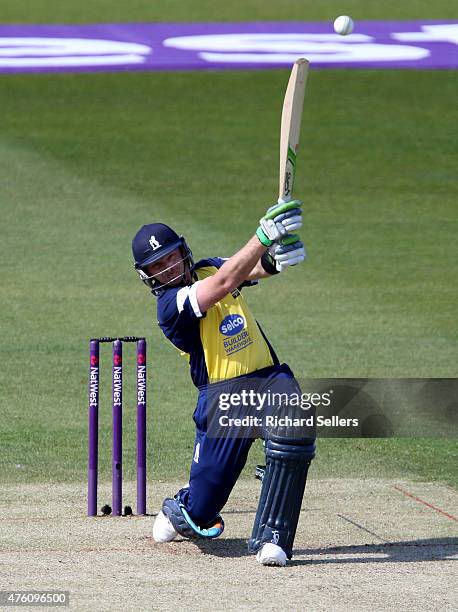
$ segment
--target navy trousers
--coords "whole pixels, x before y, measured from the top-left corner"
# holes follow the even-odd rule
[[[196,427],[196,433],[193,458],[190,471],[189,485],[179,491],[178,495],[193,520],[202,527],[212,522],[215,517],[223,508],[246,462],[248,454],[255,437],[215,437],[209,430],[209,411],[215,410],[214,399],[220,392],[238,392],[244,388],[255,388],[259,391],[266,390],[275,385],[275,381],[282,379],[297,385],[292,372],[286,364],[272,366],[245,376],[200,387],[197,404],[193,417]]]

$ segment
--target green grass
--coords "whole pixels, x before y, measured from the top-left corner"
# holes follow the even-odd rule
[[[277,183],[279,113],[288,73],[283,70],[257,72],[155,73],[2,76],[0,80],[0,166],[2,226],[0,249],[2,312],[2,368],[0,376],[0,469],[4,481],[72,481],[85,479],[88,338],[104,334],[145,334],[150,344],[150,428],[149,457],[156,479],[185,478],[190,461],[193,437],[191,414],[196,400],[184,360],[165,342],[156,326],[154,302],[131,269],[130,240],[140,225],[155,220],[167,221],[185,234],[197,258],[215,254],[230,255],[250,237],[266,205],[274,199]],[[457,363],[456,292],[456,90],[453,72],[401,71],[312,71],[307,92],[296,191],[305,199],[303,236],[309,251],[308,263],[245,293],[280,357],[289,362],[299,377],[454,377]],[[267,3],[230,3],[218,15],[210,3],[166,3],[134,3],[128,8],[95,1],[82,13],[80,5],[44,3],[27,6],[9,2],[2,3],[2,21],[87,21],[203,19],[327,19],[345,11],[357,18],[450,18],[452,3],[330,3],[310,6],[291,2],[289,12]],[[375,441],[321,440],[312,473],[316,476],[403,476],[458,484],[456,445],[451,439]],[[109,374],[105,371],[101,430],[102,478],[109,478]],[[126,475],[133,478],[133,402],[126,408]],[[261,456],[259,448],[253,452],[247,473]],[[130,379],[124,399],[134,398]]]
[[[282,4],[268,0],[233,0],[229,3],[215,2],[211,0],[194,0],[190,3],[179,0],[132,0],[128,3],[105,0],[91,0],[91,2],[75,3],[69,1],[45,0],[30,0],[20,3],[13,0],[3,0],[0,15],[3,23],[80,23],[130,21],[156,21],[160,22],[181,21],[247,21],[252,20],[271,21],[333,21],[337,15],[348,14],[355,19],[401,20],[414,19],[456,19],[456,4],[451,0],[437,0],[433,3],[426,0],[409,0],[405,2],[386,0],[382,3],[378,2],[364,2],[360,0],[318,0],[306,3],[299,0],[283,0]]]

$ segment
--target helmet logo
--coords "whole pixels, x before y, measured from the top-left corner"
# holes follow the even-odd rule
[[[161,247],[162,246],[156,239],[154,235],[152,235],[149,240],[149,244],[150,244],[153,250],[155,250]]]

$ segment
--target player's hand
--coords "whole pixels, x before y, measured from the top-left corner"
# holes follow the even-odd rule
[[[291,234],[281,239],[270,247],[268,251],[275,263],[276,270],[280,272],[286,267],[295,265],[305,260],[306,258],[306,252],[303,244],[300,240],[298,235]]]
[[[302,226],[302,212],[300,208],[302,202],[298,200],[293,200],[287,203],[282,203],[272,206],[267,210],[265,215],[260,220],[260,225],[256,233],[261,243],[266,246],[271,246],[273,242],[285,236],[289,233],[298,229]]]

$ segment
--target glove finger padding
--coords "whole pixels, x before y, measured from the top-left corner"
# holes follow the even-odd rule
[[[275,224],[280,222],[288,233],[296,231],[302,227],[302,216],[300,215],[288,216],[284,215],[280,215],[280,217],[286,217],[280,221],[277,221],[278,217],[277,216],[274,220]]]
[[[280,272],[284,267],[298,264],[306,258],[306,252],[303,244],[298,238],[298,236],[287,236],[286,238],[270,247],[269,251],[275,262],[276,267]]]
[[[273,255],[277,261],[284,261],[289,259],[297,254],[301,254],[305,255],[305,251],[304,246],[302,242],[297,242],[287,246],[277,246],[274,251]]]
[[[299,229],[302,225],[301,206],[302,202],[293,199],[291,202],[279,204],[269,207],[264,217],[260,219],[260,226],[256,233],[262,244],[269,246],[275,241],[285,236],[292,231]]]
[[[298,264],[305,260],[305,254],[299,254],[292,258],[282,262],[277,261],[277,265],[280,265],[282,269],[285,267],[289,266],[293,266]]]
[[[284,221],[286,219],[297,216],[301,216],[302,215],[302,211],[298,208],[293,208],[295,209],[292,209],[277,215],[273,219],[276,223]]]
[[[265,213],[264,218],[268,218],[272,219],[281,214],[287,211],[298,209],[302,206],[303,202],[299,200],[292,200],[286,203],[283,202],[278,203],[269,207]]]

